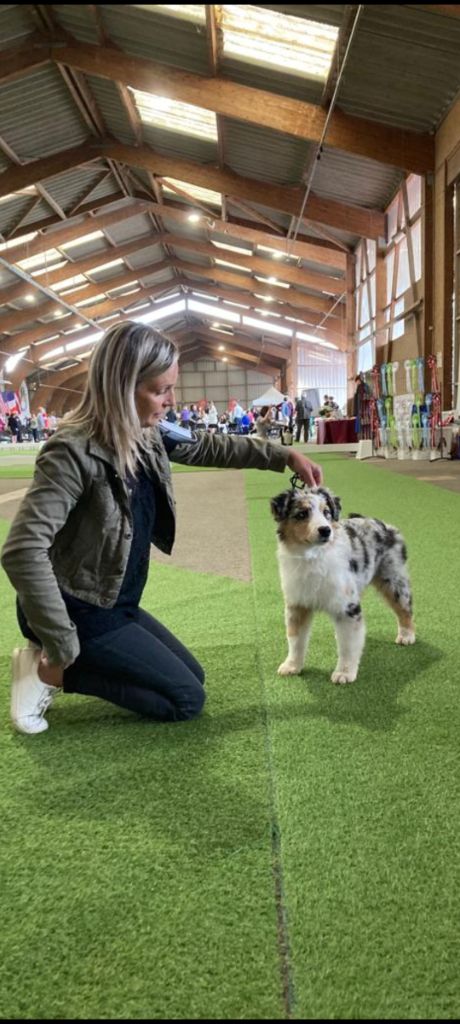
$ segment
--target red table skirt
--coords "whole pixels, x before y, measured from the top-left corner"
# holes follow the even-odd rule
[[[346,418],[340,420],[326,419],[321,417],[316,420],[317,426],[317,444],[341,444],[357,441],[356,426],[356,417]]]

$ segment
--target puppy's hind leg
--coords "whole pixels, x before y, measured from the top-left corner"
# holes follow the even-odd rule
[[[312,610],[304,607],[293,605],[285,605],[285,617],[288,645],[288,656],[278,669],[278,675],[295,675],[300,673],[304,664],[311,629],[313,614]]]
[[[395,642],[399,645],[410,645],[415,643],[415,627],[412,616],[412,600],[409,580],[405,574],[387,579],[375,578],[374,584],[393,610],[398,620],[398,632]]]
[[[360,605],[350,605],[345,615],[335,618],[335,626],[338,656],[337,666],[331,676],[332,683],[344,684],[355,681],[357,675],[365,638],[365,626]]]

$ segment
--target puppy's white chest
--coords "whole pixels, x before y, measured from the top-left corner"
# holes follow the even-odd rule
[[[279,564],[282,589],[286,603],[334,613],[342,609],[344,603],[347,573],[342,572],[344,568],[337,563],[341,561],[339,551],[331,547],[326,550],[320,547],[299,554],[288,552],[279,547]]]

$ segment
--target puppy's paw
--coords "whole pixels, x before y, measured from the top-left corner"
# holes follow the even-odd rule
[[[401,627],[395,641],[396,645],[410,645],[414,644],[416,639],[415,632]]]
[[[277,674],[281,676],[298,675],[301,671],[302,666],[298,666],[288,659],[287,659],[278,667]]]
[[[357,674],[357,670],[353,672],[352,670],[335,670],[331,676],[331,681],[336,684],[344,684],[356,681]]]

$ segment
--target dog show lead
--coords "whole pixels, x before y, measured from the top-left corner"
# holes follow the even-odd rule
[[[148,574],[151,543],[169,555],[175,538],[175,510],[170,461],[191,466],[284,471],[287,465],[310,487],[322,483],[321,468],[297,451],[249,437],[202,432],[196,438],[187,431],[186,441],[167,424],[163,434],[159,426],[169,406],[174,405],[179,353],[174,343],[155,329],[129,320],[108,330],[92,352],[84,393],[77,408],[64,417],[55,434],[44,444],[36,460],[33,482],[18,510],[2,552],[2,564],[17,593],[17,611],[20,628],[30,645],[13,652],[11,714],[14,727],[22,733],[37,734],[49,728],[44,715],[61,692],[95,696],[159,721],[180,721],[198,716],[205,702],[204,669],[182,643],[139,605]]]

